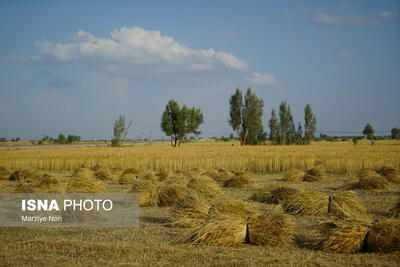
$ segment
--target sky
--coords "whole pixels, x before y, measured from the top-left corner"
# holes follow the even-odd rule
[[[0,2],[0,137],[34,139],[47,135],[55,137],[60,133],[80,135],[84,139],[112,139],[114,122],[121,113],[134,122],[127,138],[164,138],[159,126],[162,112],[168,100],[173,98],[182,105],[194,106],[202,110],[205,122],[200,127],[203,137],[229,135],[232,131],[228,123],[229,99],[237,87],[244,90],[250,86],[264,101],[264,126],[266,131],[272,108],[278,109],[280,102],[286,100],[291,107],[295,122],[303,122],[305,104],[310,103],[317,118],[317,129],[323,132],[361,132],[366,123],[371,123],[380,134],[388,134],[391,128],[400,126],[400,2],[386,0],[332,1],[95,1],[13,1],[5,0]]]

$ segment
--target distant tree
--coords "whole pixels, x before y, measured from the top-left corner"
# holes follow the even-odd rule
[[[304,123],[305,131],[305,143],[309,145],[314,138],[314,134],[316,130],[316,125],[317,121],[312,111],[311,106],[310,104],[307,104],[304,110],[305,116],[304,114],[305,124]]]
[[[262,140],[265,136],[263,130],[262,120],[263,110],[264,104],[262,99],[257,97],[250,87],[248,88],[244,97],[244,101],[240,89],[236,89],[235,94],[231,96],[230,101],[230,116],[229,123],[237,134],[240,140],[240,145],[251,144],[257,144],[261,137]]]
[[[57,143],[62,144],[66,144],[67,142],[67,140],[64,134],[60,133],[58,137],[55,141]]]
[[[375,137],[374,136],[375,131],[372,125],[368,123],[367,123],[362,133],[365,135],[366,135],[367,139],[371,140]]]
[[[287,101],[283,101],[280,105],[279,110],[280,123],[279,130],[279,143],[282,144],[287,144],[285,145],[293,144],[295,141],[296,136],[296,132],[290,107],[286,102]]]
[[[69,134],[67,137],[67,141],[68,143],[72,143],[79,142],[81,137],[76,135]]]
[[[271,113],[271,117],[269,121],[269,125],[270,131],[269,139],[273,145],[279,144],[279,122],[277,118],[276,113],[274,109],[272,109]]]
[[[301,144],[305,143],[303,141],[303,132],[302,127],[300,122],[299,121],[298,126],[296,133],[296,144]]]
[[[400,139],[400,128],[392,128],[391,131],[391,138],[394,139]]]
[[[242,146],[243,142],[241,138],[241,134],[242,128],[241,129],[242,123],[242,119],[243,119],[242,115],[243,105],[243,98],[241,90],[238,87],[235,92],[230,98],[229,102],[230,106],[229,118],[228,122],[229,124],[237,135],[240,140]]]
[[[6,137],[1,137],[0,140],[0,142],[7,142],[8,141]]]
[[[173,147],[180,146],[181,142],[185,139],[188,134],[192,134],[199,135],[198,127],[204,122],[202,113],[200,109],[186,107],[185,105],[181,108],[175,100],[171,99],[166,106],[162,116],[160,125],[162,130],[166,135],[171,137],[171,144]]]
[[[114,137],[111,142],[112,144],[112,146],[121,146],[122,144],[124,134],[127,128],[126,127],[126,119],[124,115],[120,115],[114,124],[114,130],[113,128]]]

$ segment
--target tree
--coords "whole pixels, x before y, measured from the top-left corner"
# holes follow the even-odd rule
[[[303,141],[303,132],[302,127],[300,122],[299,121],[297,130],[296,135],[296,144],[301,144],[305,143]]]
[[[236,89],[235,94],[231,96],[230,101],[230,116],[229,123],[237,134],[240,140],[240,145],[250,144],[254,144],[259,143],[260,138],[265,140],[265,134],[263,131],[262,119],[263,111],[264,104],[262,99],[257,97],[250,88],[248,88],[244,97],[244,101],[240,89]],[[249,136],[251,140],[249,142]]]
[[[279,143],[282,144],[287,144],[285,145],[293,144],[295,141],[296,136],[296,132],[290,107],[286,102],[287,101],[283,101],[280,105],[279,110],[280,123],[279,132]]]
[[[375,137],[374,136],[375,131],[372,125],[368,123],[367,123],[362,133],[367,136],[367,139],[371,140]]]
[[[171,144],[173,147],[180,146],[181,142],[185,139],[187,135],[192,133],[196,135],[200,134],[198,127],[204,122],[202,113],[200,109],[186,107],[185,105],[181,108],[175,100],[171,99],[166,106],[162,116],[160,125],[162,130],[166,135],[171,137]]]
[[[394,139],[400,139],[400,128],[392,128],[391,131],[391,138]]]
[[[76,135],[69,134],[67,137],[67,141],[68,143],[72,143],[79,142],[81,137]]]
[[[114,137],[111,142],[112,144],[112,146],[121,146],[122,144],[122,139],[126,130],[126,119],[124,115],[120,115],[114,124],[114,130],[113,128]]]
[[[66,144],[67,142],[67,140],[64,134],[60,133],[57,139],[56,138],[56,143],[62,144]]]
[[[310,141],[314,139],[314,134],[316,130],[316,125],[317,121],[312,111],[311,106],[310,104],[307,104],[304,110],[305,116],[304,114],[305,125],[304,123],[305,131],[305,142],[306,144],[310,144],[312,142]]]
[[[271,114],[271,118],[269,121],[270,134],[269,137],[270,140],[273,145],[279,144],[279,122],[277,118],[276,113],[274,109],[272,109]]]
[[[229,101],[230,107],[230,117],[228,121],[229,125],[231,125],[231,126],[233,130],[237,135],[241,142],[241,146],[243,143],[240,137],[241,137],[241,132],[242,116],[243,102],[241,89],[237,88],[235,94],[231,95],[231,97]]]

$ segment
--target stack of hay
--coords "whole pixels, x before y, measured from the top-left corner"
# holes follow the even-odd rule
[[[253,177],[251,173],[244,171],[240,171],[238,172],[234,172],[234,176],[233,177],[229,179],[224,181],[223,185],[226,187],[234,187],[238,188],[239,187],[243,187],[252,183],[253,183]]]
[[[388,219],[388,220],[371,225],[366,223],[363,221],[343,221],[334,223],[326,224],[327,228],[322,231],[326,233],[324,237],[317,245],[317,248],[323,251],[331,252],[346,253],[369,252],[389,252],[400,251],[400,220],[396,219]]]
[[[383,166],[383,167],[376,171],[378,173],[388,180],[389,182],[398,183],[400,182],[400,176],[398,172],[397,172],[395,168],[387,167],[388,166]]]
[[[59,179],[53,176],[48,174],[44,174],[34,181],[27,183],[23,181],[25,180],[19,180],[17,185],[14,191],[14,193],[58,193],[62,192],[60,185]]]
[[[9,180],[10,172],[5,168],[1,166],[0,167],[0,180]]]
[[[9,178],[10,181],[20,181],[24,183],[31,183],[35,182],[41,177],[39,173],[40,172],[38,172],[34,170],[17,170],[10,175]]]
[[[316,166],[313,168],[305,171],[297,169],[292,169],[287,172],[285,176],[286,181],[295,182],[307,181],[309,182],[320,181],[326,178],[327,177],[325,169],[321,166]]]
[[[67,193],[80,193],[97,194],[102,193],[104,192],[104,188],[100,181],[96,180],[93,175],[93,172],[85,168],[81,168],[81,169],[76,170],[71,180],[67,183],[66,190]]]

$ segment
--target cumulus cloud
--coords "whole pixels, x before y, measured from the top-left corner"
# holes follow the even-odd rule
[[[153,71],[171,71],[178,70],[201,71],[222,68],[234,70],[244,70],[248,68],[247,63],[232,54],[222,51],[216,51],[210,48],[206,49],[194,50],[180,44],[171,37],[167,36],[162,36],[160,32],[147,30],[137,27],[130,28],[122,27],[111,32],[111,38],[105,38],[97,37],[86,31],[80,30],[71,38],[71,41],[63,43],[41,42],[36,43],[42,56],[58,61],[65,62],[73,61],[94,62],[102,64],[107,70],[114,71],[121,67],[121,63],[125,67],[134,67],[142,69],[148,67]]]
[[[274,85],[278,84],[278,81],[272,75],[255,72],[248,77],[247,76],[247,81],[252,85],[259,86],[263,86]]]
[[[376,25],[380,25],[395,19],[399,17],[400,12],[396,10],[397,11],[387,11],[381,12],[374,16],[363,16],[357,15],[341,16],[337,16],[321,13],[317,14],[313,19],[315,23],[324,25],[345,26],[361,26]]]

